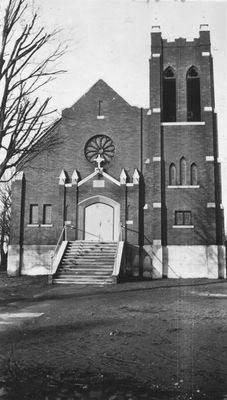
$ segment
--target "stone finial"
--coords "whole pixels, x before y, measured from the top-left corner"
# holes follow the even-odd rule
[[[22,180],[24,176],[24,172],[22,171],[18,171],[20,172],[16,173],[15,179],[16,181],[21,180]]]
[[[65,174],[64,170],[62,170],[60,175],[59,178],[59,185],[65,185],[66,178],[66,174]]]
[[[74,170],[71,178],[72,182],[72,185],[77,185],[78,183],[79,178],[78,174],[76,170]]]
[[[156,32],[160,33],[161,31],[160,25],[153,25],[152,28],[152,33],[158,33]]]
[[[139,181],[140,177],[139,173],[137,169],[134,170],[133,179],[133,184],[139,184]]]
[[[127,177],[126,173],[124,169],[122,169],[120,176],[120,184],[126,184]]]
[[[204,23],[200,24],[200,31],[209,31],[209,25],[207,23]]]

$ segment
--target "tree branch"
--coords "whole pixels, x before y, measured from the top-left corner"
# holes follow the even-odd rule
[[[13,167],[25,165],[31,159],[42,151],[49,151],[57,145],[58,140],[53,135],[53,121],[49,122],[48,118],[55,113],[55,110],[51,110],[49,106],[51,99],[48,97],[40,102],[39,90],[48,84],[60,74],[66,71],[62,69],[55,69],[54,64],[66,53],[66,47],[62,45],[57,45],[55,49],[48,51],[48,47],[52,40],[56,39],[59,31],[45,32],[44,26],[38,27],[37,25],[38,13],[29,16],[28,0],[8,0],[3,23],[0,32],[1,37],[0,60],[0,82],[1,86],[0,103],[0,154],[4,150],[4,156],[0,166],[0,180],[3,179],[4,172]],[[48,141],[48,135],[52,137]]]

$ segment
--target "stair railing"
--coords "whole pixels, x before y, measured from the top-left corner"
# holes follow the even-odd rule
[[[125,230],[133,232],[139,234],[139,231],[136,230],[128,227],[128,226],[126,227],[125,225],[121,224],[122,231],[123,230]],[[153,241],[149,240],[145,234],[143,234],[143,238],[151,245],[153,245]]]
[[[123,231],[122,233],[123,229],[123,227],[124,226],[120,225],[119,233],[118,242],[119,242],[123,240]]]
[[[63,227],[61,232],[57,243],[53,252],[51,256],[51,273],[52,275],[53,264],[60,247],[62,243],[64,236],[65,233],[65,240],[67,240],[66,237],[67,228],[65,224],[64,227]]]
[[[84,234],[87,234],[85,233],[89,234],[89,235],[94,237],[100,239],[100,237],[99,236],[95,234],[80,228],[76,227],[73,225],[67,225],[66,228],[66,236],[67,234],[67,228],[71,230],[77,230],[79,233],[79,231],[83,233],[83,235],[84,237]],[[66,238],[65,240],[67,240]],[[97,240],[99,241],[101,240]]]
[[[126,230],[127,228],[127,230],[135,233],[139,233],[139,232],[133,229],[127,227],[121,224],[122,229]],[[162,263],[162,261],[155,253],[151,247],[151,251],[154,257],[161,263]],[[144,239],[152,246],[153,246],[153,241],[149,240],[146,235],[143,235]],[[169,264],[168,262],[168,266],[172,271],[178,278],[181,278],[181,276],[177,274],[173,268],[169,265]]]

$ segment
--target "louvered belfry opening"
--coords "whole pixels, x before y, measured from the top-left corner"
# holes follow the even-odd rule
[[[200,80],[197,68],[193,66],[188,70],[186,78],[187,85],[187,121],[201,121],[201,116],[200,85]]]
[[[163,121],[166,122],[175,122],[176,120],[176,81],[175,74],[173,68],[169,66],[170,67],[167,67],[163,73]]]

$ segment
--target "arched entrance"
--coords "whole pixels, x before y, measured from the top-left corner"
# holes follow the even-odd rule
[[[85,208],[85,240],[104,241],[110,241],[114,240],[114,230],[113,232],[114,224],[114,210],[111,206],[104,203],[98,202],[100,203],[95,203],[90,205]]]
[[[79,208],[78,234],[78,238],[83,240],[100,241],[118,241],[120,233],[120,205],[115,201],[111,199],[104,196],[99,195],[90,198],[83,201],[78,204]]]

